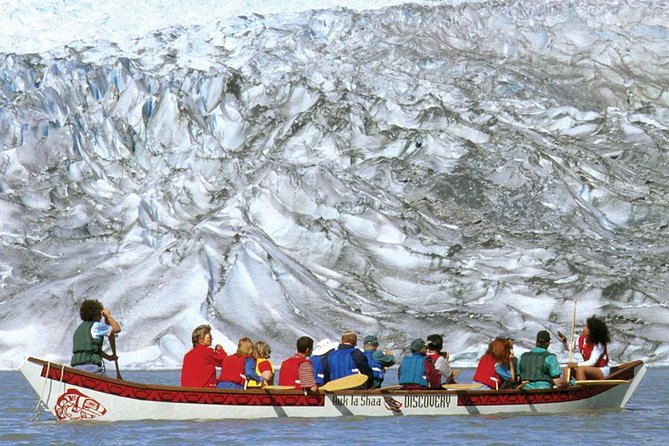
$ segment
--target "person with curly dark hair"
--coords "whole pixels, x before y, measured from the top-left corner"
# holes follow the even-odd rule
[[[605,322],[594,315],[587,319],[583,331],[578,340],[579,349],[584,360],[577,363],[568,363],[567,367],[575,370],[575,376],[577,380],[602,379],[610,373],[609,360],[607,349],[607,345],[610,341],[610,334]]]
[[[93,373],[104,374],[105,370],[102,358],[113,361],[118,359],[117,355],[107,353],[101,350],[104,338],[112,336],[121,331],[120,325],[113,318],[109,309],[104,308],[102,304],[97,300],[90,300],[88,299],[83,301],[80,307],[80,316],[82,321],[75,331],[73,337],[73,355],[71,361],[71,365],[75,368]]]

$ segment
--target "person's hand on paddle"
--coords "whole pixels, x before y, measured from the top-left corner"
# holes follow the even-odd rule
[[[103,351],[101,351],[100,354],[100,356],[109,361],[116,361],[119,359],[117,355],[114,353],[110,354]]]

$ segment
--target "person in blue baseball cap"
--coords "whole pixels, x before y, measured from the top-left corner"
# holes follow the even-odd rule
[[[422,390],[437,389],[441,388],[441,376],[435,367],[431,357],[426,356],[427,346],[423,339],[418,338],[413,340],[410,345],[411,355],[403,357],[398,373],[398,377],[399,383],[404,390]]]
[[[364,338],[363,345],[363,352],[367,358],[370,366],[373,372],[374,380],[371,388],[380,388],[384,380],[387,368],[395,364],[395,357],[390,350],[379,350],[379,341],[376,335],[369,335]]]

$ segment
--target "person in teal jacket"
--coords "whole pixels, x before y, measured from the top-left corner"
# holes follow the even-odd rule
[[[552,388],[553,386],[564,387],[565,383],[561,377],[562,371],[556,356],[547,350],[551,341],[549,331],[542,330],[537,333],[536,340],[536,347],[530,351],[522,354],[520,360],[517,365],[517,372],[523,381],[528,381],[523,388],[527,389],[543,389]]]

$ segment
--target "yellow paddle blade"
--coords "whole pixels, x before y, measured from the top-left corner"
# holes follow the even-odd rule
[[[327,382],[323,386],[319,387],[319,390],[328,391],[332,391],[350,389],[356,388],[366,383],[368,379],[367,375],[359,374],[354,374],[342,378]]]
[[[455,383],[451,384],[443,384],[442,387],[443,388],[447,390],[469,390],[476,389],[482,387],[481,384],[473,383]]]
[[[262,387],[262,389],[267,390],[295,390],[295,386],[285,385],[266,385],[268,386]]]
[[[577,380],[576,383],[578,385],[615,385],[628,383],[630,381],[624,380],[611,380],[603,379],[601,380]]]

